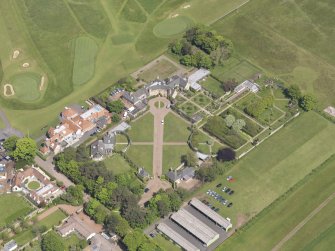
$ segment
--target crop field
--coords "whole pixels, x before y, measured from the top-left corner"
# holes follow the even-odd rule
[[[335,9],[334,1],[330,0],[314,1],[315,0],[293,1],[285,1],[255,0],[250,2],[233,14],[228,16],[214,24],[214,28],[233,40],[235,49],[241,56],[245,57],[254,64],[267,71],[278,76],[289,83],[294,83],[299,85],[304,91],[315,93],[319,99],[321,106],[331,105],[335,105],[335,88],[334,84],[335,78],[335,53],[332,48],[335,35],[333,31],[334,25],[332,14]]]
[[[15,194],[5,194],[0,196],[0,228],[1,228],[7,224],[11,223],[15,220],[21,217],[25,217],[28,213],[32,211],[32,207],[24,198],[19,196]],[[7,210],[10,206],[11,210]]]
[[[162,38],[155,35],[154,30],[157,24],[171,26],[177,26],[173,22],[188,21],[204,23],[211,23],[240,5],[243,1],[229,0],[225,1],[213,0],[205,5],[199,0],[186,1],[182,0],[130,0],[126,1],[112,0],[69,1],[20,0],[16,1],[1,1],[0,8],[1,56],[1,60],[3,72],[3,83],[10,78],[23,71],[22,63],[30,63],[27,71],[46,76],[48,82],[45,90],[37,96],[28,100],[12,97],[0,97],[1,108],[5,111],[13,126],[25,132],[29,130],[30,136],[37,137],[41,135],[41,128],[53,121],[65,105],[82,101],[89,97],[98,93],[118,80],[149,62],[165,51],[169,42],[181,36],[177,34]],[[75,41],[79,37],[88,37],[97,45],[96,53],[94,46],[85,53],[76,53]],[[89,59],[87,63],[88,71],[74,65]],[[16,59],[12,59],[13,51],[18,49],[20,53]],[[203,13],[212,13],[204,16]],[[175,18],[170,18],[176,14]]]
[[[237,180],[232,183],[227,183],[223,177],[218,179],[209,185],[205,185],[202,189],[202,195],[209,189],[215,189],[217,183],[223,182],[223,185],[228,186],[235,190],[235,194],[226,198],[233,202],[234,206],[228,209],[210,198],[207,196],[212,204],[221,208],[222,214],[231,218],[234,225],[240,226],[258,213],[300,180],[330,157],[335,151],[333,144],[333,138],[335,135],[335,128],[333,124],[314,112],[310,112],[301,115],[260,145],[254,150],[239,161],[226,175],[231,175]]]
[[[221,250],[245,250],[249,249],[266,250],[271,250],[278,243],[303,220],[335,191],[335,183],[333,182],[335,177],[335,156],[333,156],[318,167],[317,171],[306,177],[296,190],[280,200],[269,209],[261,213],[255,221],[246,230],[235,235],[223,244]],[[311,218],[288,241],[284,243],[280,250],[331,250],[334,243],[334,228],[335,220],[333,216],[335,212],[335,199],[333,199],[315,215]]]
[[[81,85],[85,83],[93,77],[94,73],[95,63],[95,59],[98,49],[98,47],[94,40],[88,37],[78,37],[75,42],[75,51],[73,71],[73,85]]]

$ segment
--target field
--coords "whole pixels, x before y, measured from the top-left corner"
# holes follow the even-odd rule
[[[153,133],[154,119],[153,115],[149,112],[143,116],[140,117],[134,121],[130,123],[131,127],[128,132],[128,134],[132,142],[152,142],[153,140]]]
[[[154,34],[158,37],[169,37],[178,34],[183,33],[187,28],[191,27],[193,23],[192,20],[187,17],[183,16],[179,16],[167,19],[166,19],[162,21],[155,26],[153,30]]]
[[[73,76],[73,85],[81,85],[85,83],[94,76],[95,60],[98,49],[96,42],[92,39],[88,37],[83,36],[77,38],[75,42],[75,53],[74,57]]]
[[[27,215],[32,211],[32,207],[24,198],[19,196],[16,194],[5,194],[0,196],[0,228],[4,227],[7,224],[9,224],[21,217],[23,217]]]
[[[164,120],[164,142],[187,142],[187,140],[190,134],[190,132],[187,128],[189,125],[185,120],[181,118],[177,115],[171,112],[166,115],[166,116]]]
[[[315,1],[311,0],[299,1],[285,1],[257,0],[250,2],[233,14],[221,20],[214,24],[214,28],[233,40],[235,49],[241,56],[245,57],[254,64],[277,76],[290,83],[298,84],[304,91],[315,93],[319,99],[321,106],[331,105],[335,105],[334,95],[335,93],[335,87],[333,84],[335,80],[335,53],[332,49],[335,34],[331,32],[334,28],[334,22],[332,22],[332,14],[335,10],[335,6],[332,0]]]
[[[171,76],[174,73],[178,70],[177,67],[167,60],[163,59],[162,59],[154,65],[140,74],[139,73],[139,78],[143,79],[148,82],[152,81],[158,78],[159,76],[159,79],[164,79]]]
[[[181,157],[187,153],[190,149],[187,145],[183,146],[176,145],[170,146],[165,145],[163,148],[163,174],[166,174],[171,168],[174,169],[180,166],[181,164]]]
[[[268,210],[261,213],[251,226],[244,231],[228,240],[222,245],[222,250],[244,250],[249,249],[266,250],[270,250],[292,230],[296,226],[333,193],[335,189],[334,179],[335,169],[335,155],[320,166],[320,169],[308,176],[296,190],[277,202],[275,205]],[[334,242],[334,228],[335,220],[333,216],[335,212],[335,201],[334,199],[306,223],[291,239],[286,242],[280,250],[330,250]]]
[[[142,167],[150,174],[152,174],[153,154],[153,146],[151,145],[132,145],[128,150],[126,153],[129,158],[135,163],[141,167]]]
[[[5,111],[13,126],[25,132],[29,131],[31,137],[38,137],[45,132],[40,129],[55,119],[64,106],[76,102],[80,102],[100,92],[122,77],[124,77],[152,60],[165,51],[169,42],[181,36],[179,33],[168,38],[161,38],[156,36],[153,31],[157,24],[176,14],[194,22],[211,23],[240,5],[243,1],[228,0],[223,3],[219,0],[213,0],[205,5],[199,0],[186,1],[182,0],[161,0],[157,1],[145,0],[130,0],[126,2],[117,0],[65,1],[45,1],[41,0],[31,1],[19,0],[17,1],[1,1],[0,6],[1,17],[0,21],[2,66],[4,72],[2,85],[11,77],[23,71],[21,65],[25,62],[30,63],[29,71],[41,75],[45,74],[48,80],[47,87],[38,99],[32,102],[12,97],[7,98],[1,95],[0,100],[1,108]],[[96,56],[93,76],[89,78],[89,71],[85,73],[79,70],[78,77],[74,77],[74,65],[84,54],[78,58],[75,52],[75,40],[79,37],[89,37],[97,46],[99,52]],[[15,49],[20,50],[20,54],[14,61],[11,57]],[[73,79],[82,79],[80,88],[73,83]],[[93,54],[90,49],[86,58],[93,59]],[[90,62],[90,70],[94,63]],[[187,9],[184,5],[191,5]],[[212,13],[204,16],[203,13]]]
[[[275,134],[239,161],[226,175],[232,175],[237,181],[227,184],[224,178],[219,178],[214,182],[209,185],[205,185],[202,189],[202,195],[209,189],[213,189],[217,183],[221,182],[235,190],[235,194],[228,198],[235,204],[231,209],[223,208],[217,202],[206,196],[216,206],[222,208],[221,212],[232,219],[234,226],[243,224],[258,213],[314,169],[320,165],[333,154],[335,153],[332,140],[335,135],[335,126],[317,114],[311,112],[301,115],[288,125]]]
[[[152,239],[154,243],[160,247],[164,250],[175,251],[180,251],[182,250],[179,246],[175,245],[173,245],[175,244],[161,235],[159,234]]]
[[[104,160],[104,162],[107,168],[113,172],[114,174],[118,174],[126,172],[130,170],[131,170],[131,168],[128,163],[123,157],[118,154],[113,154],[113,155]]]

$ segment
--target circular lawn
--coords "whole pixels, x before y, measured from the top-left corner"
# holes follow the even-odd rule
[[[15,94],[14,97],[15,97],[24,102],[31,102],[36,100],[40,98],[41,94],[39,87],[41,79],[41,75],[32,72],[29,72],[25,73],[17,74],[10,79],[10,83],[12,84]]]
[[[36,181],[32,181],[27,184],[28,189],[32,190],[36,190],[40,188],[40,183]]]
[[[153,29],[153,33],[158,37],[164,37],[162,38],[168,37],[179,34],[185,31],[189,26],[193,24],[193,21],[189,18],[185,16],[178,16],[174,18],[169,18],[162,21],[156,25]]]

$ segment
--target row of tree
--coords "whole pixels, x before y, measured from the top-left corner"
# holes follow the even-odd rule
[[[298,85],[292,85],[290,86],[284,90],[284,93],[287,97],[291,99],[291,102],[295,103],[299,103],[298,104],[303,110],[308,111],[315,109],[317,106],[317,100],[315,96],[311,94],[307,94],[303,95]]]
[[[175,55],[179,56],[181,64],[188,66],[194,66],[199,68],[201,67],[209,69],[216,65],[222,65],[226,59],[230,57],[233,51],[233,46],[230,40],[226,39],[215,31],[211,30],[207,27],[203,26],[195,26],[186,31],[183,39],[176,41],[172,42],[169,46],[170,51]]]

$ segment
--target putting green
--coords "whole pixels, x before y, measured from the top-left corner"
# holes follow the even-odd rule
[[[40,183],[36,181],[32,181],[27,184],[28,189],[32,190],[36,190],[40,188]]]
[[[156,25],[153,29],[153,33],[158,37],[169,37],[184,32],[187,28],[193,24],[193,21],[189,18],[185,16],[176,16],[178,17],[170,18],[166,19]]]
[[[31,72],[26,72],[28,73],[23,73],[15,75],[9,81],[13,87],[15,93],[13,97],[14,97],[24,102],[31,102],[36,100],[40,98],[41,94],[39,90],[40,80],[41,82],[41,77],[39,74]]]

